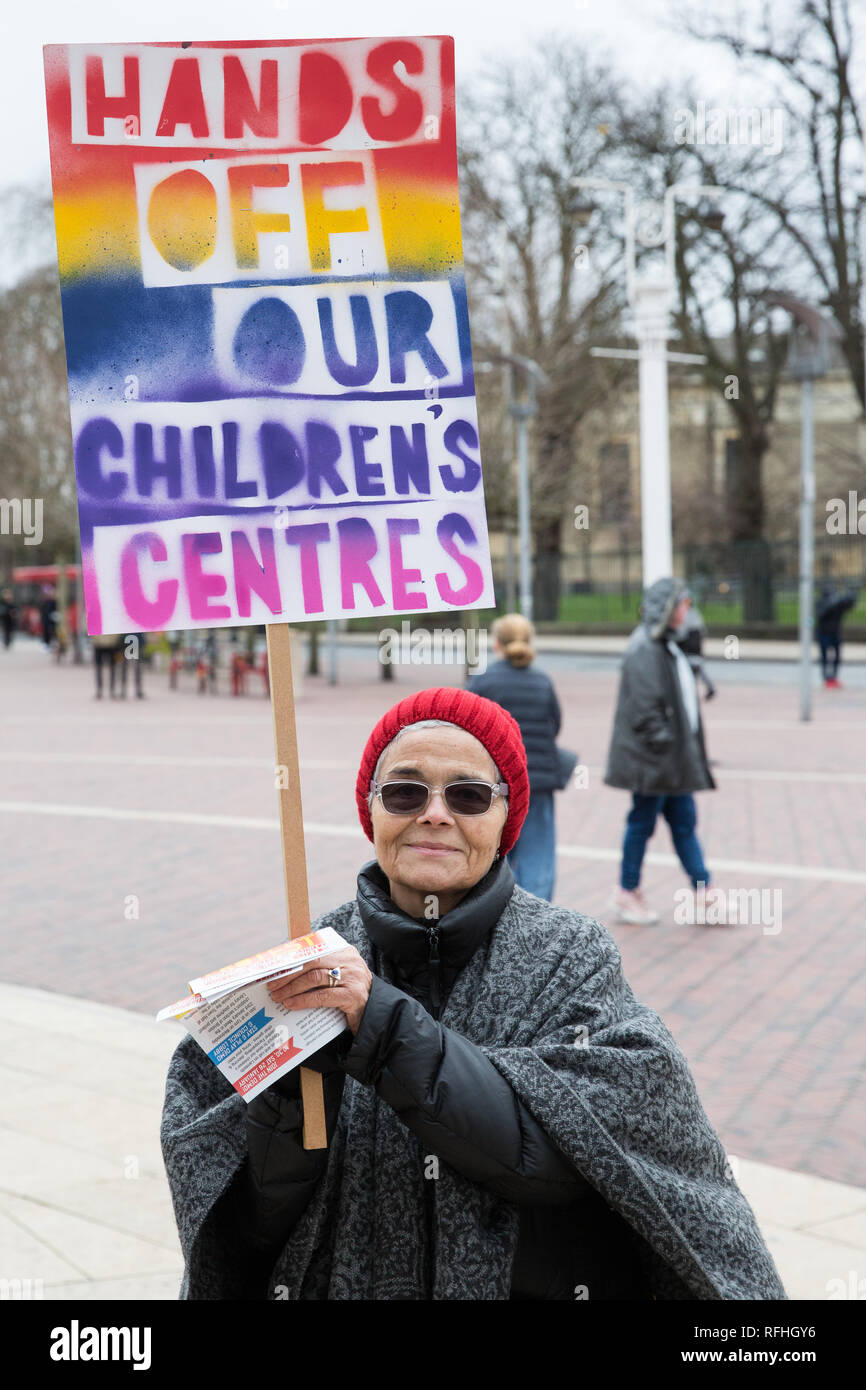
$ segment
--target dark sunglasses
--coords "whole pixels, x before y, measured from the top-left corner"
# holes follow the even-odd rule
[[[467,816],[483,814],[490,809],[496,796],[507,796],[508,786],[503,782],[491,784],[478,780],[455,781],[442,787],[429,787],[426,783],[407,780],[397,780],[380,783],[371,778],[371,791],[380,798],[385,811],[397,815],[417,815],[426,810],[433,792],[441,789],[448,810],[455,815]]]

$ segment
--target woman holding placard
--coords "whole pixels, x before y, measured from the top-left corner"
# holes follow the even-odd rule
[[[337,1006],[346,1013],[346,1031],[306,1063],[324,1073],[329,1149],[304,1151],[296,1071],[246,1105],[191,1037],[180,1043],[170,1065],[162,1130],[163,1149],[186,1265],[181,1296],[188,1299],[472,1300],[749,1299],[786,1297],[775,1266],[699,1101],[686,1061],[657,1014],[636,1000],[622,974],[618,947],[602,925],[576,911],[555,907],[516,886],[506,855],[517,838],[530,801],[526,757],[517,722],[498,704],[468,691],[438,687],[404,698],[378,721],[365,748],[355,792],[361,823],[377,854],[359,873],[357,896],[313,923],[334,928],[352,945],[270,988],[289,1007]]]

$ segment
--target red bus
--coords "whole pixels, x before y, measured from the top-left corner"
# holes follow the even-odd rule
[[[42,610],[48,598],[57,593],[61,575],[60,568],[54,565],[17,566],[12,569],[12,588],[18,611],[18,627],[20,631],[33,636],[43,636]],[[78,615],[76,600],[76,584],[79,571],[78,565],[69,564],[64,567],[67,586],[67,604],[64,621],[66,638],[74,637],[77,632]]]

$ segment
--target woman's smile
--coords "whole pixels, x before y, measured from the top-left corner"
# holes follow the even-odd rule
[[[418,842],[404,846],[423,855],[438,856],[444,856],[448,854],[457,852],[455,847],[444,845],[439,845],[432,842]]]

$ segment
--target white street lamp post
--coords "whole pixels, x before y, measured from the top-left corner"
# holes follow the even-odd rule
[[[667,362],[672,361],[704,363],[703,356],[667,353],[670,311],[673,303],[675,279],[675,199],[679,196],[713,196],[723,191],[715,186],[674,185],[666,190],[663,204],[645,203],[636,211],[633,188],[627,184],[598,178],[576,178],[571,181],[575,188],[591,188],[621,193],[625,203],[626,286],[628,302],[633,312],[638,350],[590,349],[593,355],[638,357],[639,371],[642,565],[644,587],[673,572]],[[637,280],[635,240],[648,248],[665,246],[665,272]]]
[[[643,578],[645,587],[673,572],[669,438],[668,390],[666,348],[668,333],[669,294],[667,283],[643,281],[635,290],[633,305],[639,356],[640,446],[641,474],[641,523]]]

